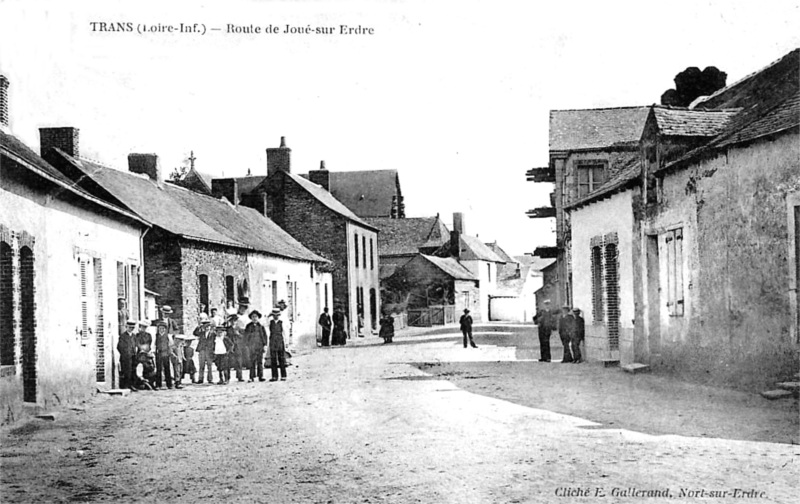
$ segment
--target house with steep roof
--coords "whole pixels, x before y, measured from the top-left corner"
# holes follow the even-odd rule
[[[431,255],[449,243],[450,232],[438,215],[434,217],[402,218],[381,217],[365,218],[364,221],[378,229],[378,254],[380,258],[380,280],[385,279],[392,275],[397,267],[401,266],[420,253]]]
[[[326,170],[325,161],[321,161],[319,169],[310,171],[304,177],[319,185],[328,191],[354,213],[361,218],[388,218],[401,219],[405,217],[405,207],[397,170],[391,169],[378,170],[344,171],[339,172]]]
[[[153,227],[143,238],[145,287],[160,294],[161,303],[172,307],[180,330],[190,333],[199,323],[199,316],[213,308],[223,310],[247,299],[251,308],[267,314],[280,299],[287,303],[289,327],[288,343],[296,348],[316,345],[317,319],[323,308],[322,292],[331,287],[330,273],[326,271],[328,261],[309,250],[274,223],[253,209],[197,192],[163,181],[158,157],[154,154],[130,154],[128,171],[117,170],[80,157],[66,149],[58,139],[43,136],[42,147],[46,157],[60,172],[81,187],[95,196],[131,211]]]
[[[517,256],[511,257],[496,244],[486,244],[500,257],[507,262],[498,267],[497,286],[489,301],[489,320],[495,321],[530,322],[537,311],[536,293],[544,286],[544,279],[542,269],[556,261],[552,259],[542,259],[531,255]]]
[[[756,390],[787,378],[797,371],[798,333],[798,245],[800,207],[800,49],[796,49],[766,67],[694,103],[690,111],[679,111],[653,106],[642,138],[643,174],[640,251],[641,288],[636,290],[636,328],[641,328],[636,347],[636,359],[656,367],[667,367],[712,381]]]
[[[323,187],[291,171],[291,152],[282,136],[280,147],[267,149],[267,176],[251,190],[244,192],[238,189],[239,181],[222,191],[235,204],[247,205],[267,216],[291,236],[310,250],[329,261],[332,278],[330,294],[327,290],[322,294],[323,307],[341,308],[347,316],[350,335],[357,335],[359,315],[363,318],[365,331],[376,331],[378,327],[380,300],[379,280],[380,262],[378,254],[378,229],[364,221]]]
[[[8,79],[0,75],[0,407],[7,422],[18,420],[26,413],[85,399],[98,389],[116,388],[115,350],[118,339],[118,297],[127,300],[130,316],[137,319],[144,297],[141,289],[143,260],[140,245],[141,236],[150,230],[149,224],[136,214],[99,198],[75,185],[11,132],[8,114]],[[74,153],[79,148],[76,130],[68,138]],[[67,133],[54,129],[56,135]]]

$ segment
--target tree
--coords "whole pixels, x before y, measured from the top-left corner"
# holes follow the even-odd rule
[[[674,80],[676,88],[665,91],[661,96],[661,104],[672,106],[687,107],[697,98],[703,96],[707,96],[722,88],[726,85],[727,74],[713,66],[709,66],[702,71],[697,67],[689,67],[675,76]]]

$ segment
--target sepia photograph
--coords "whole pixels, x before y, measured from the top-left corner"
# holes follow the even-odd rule
[[[550,503],[797,503],[800,485],[800,0],[709,0],[705,1],[339,0],[0,0],[0,502],[7,503]]]

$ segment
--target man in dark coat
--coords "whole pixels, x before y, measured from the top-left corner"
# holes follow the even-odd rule
[[[550,308],[550,300],[544,300],[544,308],[538,312],[534,319],[534,321],[537,325],[540,348],[540,362],[551,362],[550,343],[550,337],[551,333],[555,328],[556,322],[555,317]]]
[[[172,388],[171,361],[172,350],[174,346],[168,331],[167,324],[163,321],[158,321],[157,332],[155,344],[156,350],[156,378],[155,380],[156,388],[162,388],[162,374],[165,379],[167,388]]]
[[[269,326],[270,331],[269,342],[269,348],[272,378],[269,380],[273,382],[278,380],[278,368],[280,368],[281,374],[281,380],[286,381],[286,369],[285,346],[283,335],[283,325],[280,319],[281,311],[278,307],[272,310],[272,319]]]
[[[117,349],[120,355],[119,388],[126,388],[136,390],[133,375],[133,370],[135,365],[136,347],[135,333],[137,322],[134,320],[128,320],[124,331],[120,334]]]
[[[464,313],[460,319],[460,328],[462,332],[463,336],[463,345],[466,349],[468,340],[472,348],[477,348],[477,345],[473,342],[472,330],[473,320],[470,314],[469,316],[470,310],[468,309],[464,309]]]
[[[338,345],[346,345],[347,334],[345,328],[345,317],[341,307],[336,307],[332,319],[333,324],[332,341],[332,345],[336,346]]]
[[[571,342],[573,354],[573,363],[579,363],[583,362],[580,346],[585,337],[585,322],[580,309],[574,309],[575,325],[574,337]]]
[[[330,345],[330,338],[332,325],[332,321],[330,316],[328,312],[328,307],[324,307],[324,312],[320,315],[318,323],[322,328],[322,333],[321,346],[326,347]]]
[[[572,312],[568,306],[564,306],[558,323],[558,328],[559,336],[562,342],[563,348],[563,356],[562,363],[568,363],[573,362],[573,357],[570,348],[571,343],[575,337],[575,329],[576,327],[575,318]]]
[[[199,372],[198,377],[198,384],[204,383],[204,373],[206,373],[208,383],[213,384],[212,369],[212,365],[214,357],[214,334],[211,327],[211,320],[207,314],[201,312],[200,317],[200,324],[195,330],[193,334],[198,340],[196,351],[198,355]]]
[[[236,377],[239,382],[244,381],[243,376],[243,368],[249,364],[249,353],[245,341],[244,331],[240,329],[241,325],[239,322],[240,315],[229,308],[230,312],[227,325],[228,329],[227,335],[233,342],[233,349],[228,355],[228,361],[230,366],[236,370]]]
[[[268,339],[265,328],[260,322],[261,316],[260,311],[254,310],[249,315],[251,322],[247,324],[245,331],[245,338],[249,353],[249,381],[252,382],[257,375],[259,381],[265,381],[263,374],[263,355],[265,346],[268,345]]]

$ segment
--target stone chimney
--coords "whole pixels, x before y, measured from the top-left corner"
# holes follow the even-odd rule
[[[135,153],[128,154],[129,171],[133,173],[142,174],[146,175],[160,187],[163,185],[163,181],[161,169],[158,157],[156,154]]]
[[[280,170],[290,173],[291,171],[290,167],[291,149],[286,146],[285,137],[281,136],[281,140],[280,147],[276,148],[266,148],[267,158],[267,176],[270,176]]]
[[[453,212],[453,230],[461,234],[465,234],[465,221],[463,213],[459,212]]]
[[[4,75],[0,75],[0,128],[9,128],[9,105],[8,94],[9,80]]]
[[[79,146],[79,129],[72,127],[56,127],[52,128],[40,128],[40,154],[43,159],[51,159],[51,149],[57,148],[74,158],[78,159],[80,155]]]
[[[450,255],[458,259],[462,258],[461,257],[460,237],[464,232],[464,215],[460,212],[453,212],[453,229],[450,234]]]
[[[239,190],[237,178],[226,178],[224,179],[212,179],[212,195],[217,198],[225,197],[229,202],[236,206],[240,203],[241,196]]]
[[[319,170],[315,170],[309,171],[309,180],[314,183],[319,185],[325,189],[326,191],[330,191],[330,172],[326,169],[324,160],[320,162],[320,166]]]

